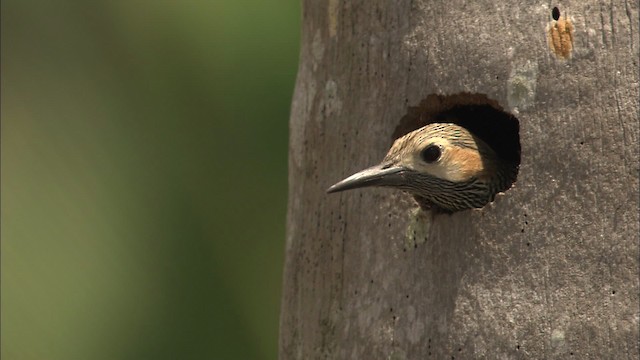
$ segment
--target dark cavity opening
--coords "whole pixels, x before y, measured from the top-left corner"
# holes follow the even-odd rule
[[[552,18],[557,21],[560,17],[560,12],[558,8],[556,7],[555,6],[552,10]]]
[[[482,94],[461,93],[452,95],[442,95],[432,94],[423,99],[417,107],[408,107],[408,112],[400,121],[394,132],[392,141],[408,133],[432,123],[453,123],[464,127],[491,147],[498,157],[513,164],[514,168],[513,175],[509,185],[502,192],[508,190],[516,180],[521,159],[521,148],[519,134],[519,122],[517,118],[504,110],[497,102]]]

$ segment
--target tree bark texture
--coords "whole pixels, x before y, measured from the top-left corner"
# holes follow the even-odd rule
[[[569,358],[622,359],[639,357],[639,237],[638,2],[569,0],[560,3],[521,1],[468,1],[306,0],[303,6],[303,35],[299,70],[290,121],[289,202],[280,338],[280,359],[516,359]],[[324,192],[332,183],[381,160],[392,143],[392,135],[406,113],[430,95],[465,94],[482,94],[519,119],[522,162],[515,186],[482,209],[434,216],[419,210],[412,197],[397,190],[370,188],[329,195]],[[556,22],[552,8],[557,6],[560,15]]]

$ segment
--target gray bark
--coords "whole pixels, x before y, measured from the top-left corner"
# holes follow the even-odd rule
[[[309,1],[304,2],[302,51],[290,123],[289,206],[280,336],[280,359],[570,358],[639,358],[639,239],[638,2],[564,1],[560,4],[525,1],[386,1]],[[456,94],[464,92],[486,95],[519,119],[522,160],[516,185],[485,208],[432,217],[419,210],[410,195],[388,189],[365,189],[327,195],[324,190],[336,181],[383,159],[402,116],[430,94]],[[572,56],[566,61],[553,54],[547,39],[553,5],[574,26]]]

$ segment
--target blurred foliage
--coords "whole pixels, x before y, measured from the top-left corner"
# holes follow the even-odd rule
[[[297,68],[300,8],[297,0],[259,1],[72,0],[50,1],[2,1],[2,114],[2,250],[2,351],[2,359],[276,359],[287,188],[287,135],[289,107]]]

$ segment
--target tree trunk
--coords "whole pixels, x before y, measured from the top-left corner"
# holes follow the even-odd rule
[[[568,358],[639,358],[639,241],[638,2],[565,1],[561,4],[497,1],[343,1],[304,1],[302,52],[290,123],[289,206],[280,336],[280,358],[287,359]],[[439,95],[454,102],[483,98],[519,119],[521,151],[520,169],[515,186],[482,209],[435,215],[420,210],[411,196],[396,190],[371,188],[327,195],[324,191],[335,182],[383,159],[401,122],[423,99]]]

